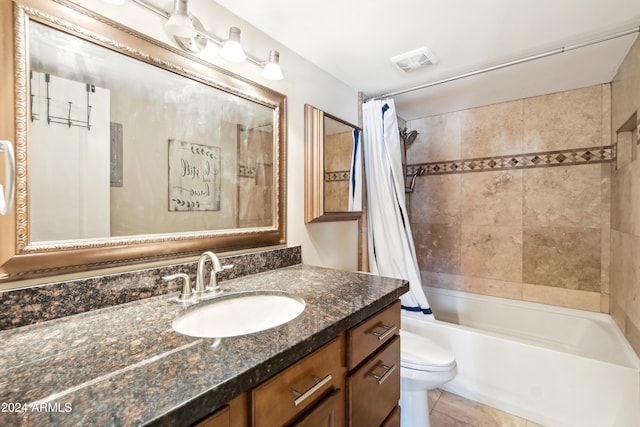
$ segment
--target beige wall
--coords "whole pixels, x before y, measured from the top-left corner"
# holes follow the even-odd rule
[[[410,121],[406,127],[420,131],[417,140],[409,147],[407,155],[410,175],[418,164],[428,169],[418,180],[408,202],[416,248],[424,285],[449,288],[484,294],[596,311],[608,311],[609,300],[610,148],[610,85],[599,85],[587,88],[509,102]]]
[[[640,163],[638,159],[637,132],[616,133],[640,108],[640,41],[636,41],[612,82],[612,128],[613,140],[618,142],[619,162],[612,169],[612,200],[611,205],[612,215],[611,238],[611,314],[637,353],[640,354],[640,202]]]
[[[176,123],[171,118],[179,116],[180,109],[171,101],[160,102],[130,91],[112,91],[111,121],[122,124],[123,131],[123,186],[111,188],[111,236],[122,236],[232,228],[236,227],[237,195],[237,130],[235,125],[221,120],[208,120],[204,125],[187,127],[180,123]],[[168,139],[177,139],[201,145],[221,148],[221,202],[219,211],[188,211],[180,212],[170,211],[168,198],[169,186],[168,170],[169,164]],[[197,103],[203,112],[208,112],[213,117],[220,117],[203,103]]]

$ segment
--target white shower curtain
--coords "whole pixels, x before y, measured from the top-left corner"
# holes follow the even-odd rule
[[[419,269],[405,202],[405,181],[403,175],[401,144],[394,100],[370,100],[363,105],[363,122],[365,171],[367,190],[369,263],[371,272],[383,276],[408,280],[410,284],[410,291],[401,297],[402,308],[410,311],[421,312],[432,317],[432,313],[422,287]]]

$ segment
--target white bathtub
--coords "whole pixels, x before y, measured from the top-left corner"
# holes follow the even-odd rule
[[[617,426],[624,427],[640,427],[640,361],[609,315],[434,288],[424,288],[437,320],[428,322],[409,312],[403,312],[402,329],[425,334],[453,352],[458,363],[458,376],[442,389],[491,406],[546,426],[597,427]]]

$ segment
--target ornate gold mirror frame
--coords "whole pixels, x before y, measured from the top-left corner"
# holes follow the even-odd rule
[[[0,113],[0,139],[14,141],[16,160],[16,197],[13,209],[6,216],[0,216],[0,282],[68,272],[72,272],[194,255],[204,250],[231,250],[282,244],[286,242],[285,223],[286,218],[285,205],[286,96],[219,68],[196,57],[141,34],[65,0],[0,0],[0,80],[1,88],[0,101],[4,106],[15,105],[15,109],[7,108]],[[115,237],[34,243],[30,239],[29,220],[30,216],[28,168],[29,153],[28,28],[32,20],[143,62],[272,109],[274,142],[273,152],[273,191],[275,195],[271,213],[273,221],[272,226]]]

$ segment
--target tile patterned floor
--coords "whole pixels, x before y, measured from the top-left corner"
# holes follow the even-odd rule
[[[539,424],[524,419],[499,410],[461,397],[441,390],[431,390],[429,393],[429,406],[431,417],[431,427],[544,427]]]

